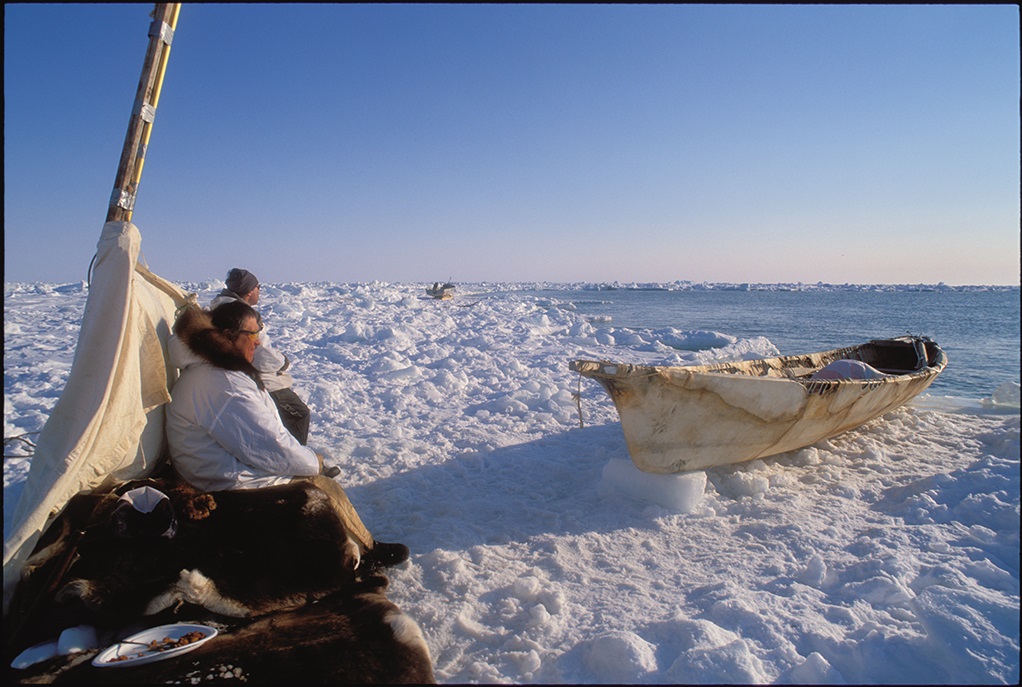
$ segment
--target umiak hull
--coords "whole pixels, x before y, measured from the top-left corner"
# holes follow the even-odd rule
[[[797,449],[852,429],[906,403],[927,388],[947,364],[947,357],[937,344],[925,338],[902,337],[810,354],[699,366],[647,366],[580,360],[572,361],[569,368],[600,383],[608,392],[617,408],[631,458],[640,470],[655,473],[676,473],[747,461]],[[813,375],[837,360],[859,361],[871,367],[876,376],[866,379],[822,379]]]

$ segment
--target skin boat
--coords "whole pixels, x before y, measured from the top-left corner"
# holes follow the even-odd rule
[[[434,299],[443,300],[448,300],[454,297],[455,286],[453,283],[447,282],[442,285],[439,282],[435,282],[431,288],[426,289],[426,294]]]
[[[600,383],[609,393],[618,411],[630,455],[637,468],[650,473],[675,473],[743,462],[801,448],[859,426],[907,402],[930,386],[947,364],[946,354],[929,338],[907,336],[815,353],[699,366],[648,366],[586,360],[571,361],[569,368]]]

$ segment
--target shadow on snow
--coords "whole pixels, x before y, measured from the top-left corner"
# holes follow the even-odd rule
[[[436,549],[463,550],[473,546],[521,542],[537,536],[609,532],[636,525],[642,509],[606,508],[606,502],[597,494],[603,467],[612,458],[627,458],[627,451],[619,423],[575,429],[521,444],[453,456],[443,463],[419,466],[378,481],[346,490],[373,533],[381,540],[401,540],[420,553]]]

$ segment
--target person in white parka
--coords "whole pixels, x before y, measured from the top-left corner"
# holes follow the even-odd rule
[[[255,488],[284,484],[297,479],[309,480],[326,492],[350,537],[359,545],[363,559],[373,566],[395,565],[409,556],[406,545],[375,542],[339,483],[320,474],[322,458],[301,443],[286,429],[252,361],[259,344],[259,316],[248,303],[232,300],[208,312],[194,306],[186,309],[178,318],[169,345],[170,362],[181,371],[167,408],[166,429],[171,465],[179,476],[194,487],[205,492]]]
[[[259,346],[255,354],[253,364],[259,372],[266,389],[274,400],[284,425],[298,440],[302,445],[307,445],[310,426],[310,409],[305,403],[292,389],[293,380],[289,371],[290,361],[287,356],[273,347],[265,327],[260,327]],[[231,268],[225,281],[225,287],[211,302],[210,309],[231,301],[240,300],[253,307],[258,304],[261,293],[261,287],[257,278],[249,271],[239,268]]]

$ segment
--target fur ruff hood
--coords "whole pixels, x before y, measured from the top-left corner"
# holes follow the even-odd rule
[[[182,370],[194,363],[206,363],[225,370],[242,372],[254,380],[260,389],[265,389],[258,371],[251,363],[229,351],[215,335],[216,330],[208,312],[196,306],[189,306],[180,315],[174,325],[173,331],[181,346],[176,350],[171,341],[171,363]]]

